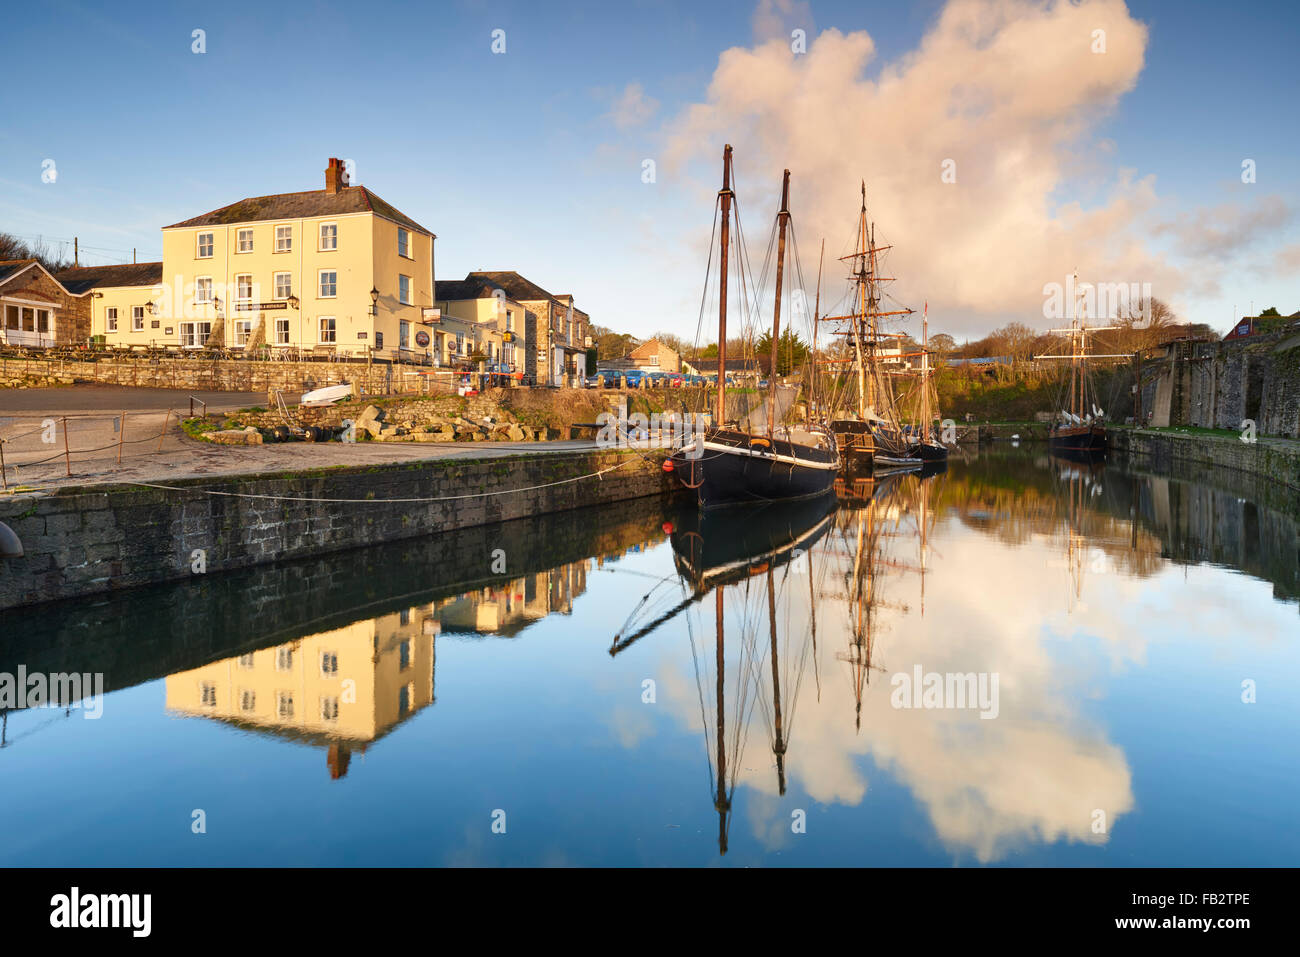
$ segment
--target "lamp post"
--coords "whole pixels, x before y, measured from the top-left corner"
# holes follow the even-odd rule
[[[367,358],[368,366],[372,362],[378,338],[377,326],[378,312],[377,306],[380,294],[377,288],[373,286],[369,294],[371,302],[369,310],[369,314],[372,320],[372,324],[371,333],[376,341],[367,349]]]

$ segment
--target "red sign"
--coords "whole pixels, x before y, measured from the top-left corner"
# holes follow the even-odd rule
[[[416,345],[422,348],[428,346],[430,342],[430,336],[425,330],[418,330],[415,335],[415,341]]]

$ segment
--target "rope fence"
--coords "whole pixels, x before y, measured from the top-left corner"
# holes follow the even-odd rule
[[[115,415],[88,413],[61,415],[0,415],[0,490],[32,489],[28,483],[50,480],[62,473],[64,477],[72,478],[74,457],[79,465],[95,465],[98,472],[127,460],[162,454],[173,420],[179,425],[182,415],[171,408],[165,412],[153,411],[121,412]],[[172,436],[179,445],[181,435],[173,428]]]

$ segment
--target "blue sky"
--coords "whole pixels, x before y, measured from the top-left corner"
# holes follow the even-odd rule
[[[159,257],[160,227],[250,195],[319,188],[329,155],[354,159],[360,181],[437,233],[439,278],[458,278],[471,269],[516,269],[555,292],[571,292],[596,323],[646,336],[659,328],[695,336],[717,152],[723,140],[758,143],[761,130],[720,128],[678,167],[667,159],[683,143],[682,111],[705,102],[723,50],[756,46],[756,3],[511,4],[466,2],[443,4],[135,4],[114,9],[54,0],[11,8],[0,45],[10,72],[0,133],[0,228],[27,237],[80,238],[88,264]],[[1054,183],[1049,202],[1103,209],[1117,181],[1153,176],[1157,198],[1132,225],[1097,226],[1078,235],[1079,247],[1116,249],[1136,238],[1146,255],[1162,259],[1156,294],[1177,303],[1181,316],[1225,329],[1251,305],[1299,309],[1300,126],[1294,120],[1300,76],[1294,69],[1300,5],[1278,2],[1235,5],[1131,0],[1127,13],[1149,29],[1137,82],[1089,120],[1083,140],[1090,162]],[[916,50],[945,8],[945,3],[775,2],[769,11],[786,26],[805,23],[810,42],[826,29],[869,32],[876,47],[863,81]],[[908,276],[900,273],[899,294],[944,316],[935,326],[971,336],[1014,319],[1045,327],[1011,295],[948,290],[929,264],[947,253],[942,223],[920,233],[902,230],[910,205],[892,210],[896,231],[910,239]],[[780,167],[768,185],[754,168],[757,145],[736,160],[745,182],[765,185],[749,202],[752,233],[761,239]],[[879,183],[881,165],[930,164],[895,142],[863,152],[868,177]],[[814,218],[802,235],[804,260],[813,259],[820,232],[851,229],[852,203],[840,219]],[[654,106],[630,122],[612,111],[631,84]],[[1240,184],[1242,158],[1256,160],[1258,182]],[[657,182],[641,182],[642,159],[658,158]],[[491,53],[493,29],[506,30],[506,54]],[[206,54],[191,52],[193,29],[206,30]],[[57,181],[42,183],[42,162],[55,161]],[[839,191],[855,192],[856,166]],[[1018,258],[1011,236],[1004,259]],[[1066,73],[1050,82],[1083,82]],[[964,241],[988,246],[987,234]]]

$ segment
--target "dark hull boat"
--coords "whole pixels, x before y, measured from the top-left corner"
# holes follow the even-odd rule
[[[1095,453],[1103,453],[1109,448],[1105,426],[1099,425],[1087,425],[1085,426],[1061,427],[1053,429],[1049,437],[1049,444],[1052,451]]]
[[[754,504],[822,495],[832,487],[841,458],[831,432],[823,427],[791,428],[778,425],[778,349],[781,338],[780,322],[787,228],[789,221],[789,170],[784,171],[780,208],[777,217],[778,237],[767,424],[764,432],[728,427],[726,397],[727,293],[729,238],[734,194],[731,187],[732,148],[724,148],[722,189],[718,192],[720,239],[718,351],[717,394],[713,421],[720,427],[710,428],[697,443],[685,443],[674,451],[664,468],[674,473],[684,487],[694,493],[699,508]]]
[[[813,444],[726,429],[710,431],[705,435],[702,452],[694,446],[676,450],[670,459],[673,472],[684,487],[694,492],[699,507],[705,508],[806,498],[823,494],[832,487],[839,468],[839,458],[830,437],[822,433],[809,433],[811,439],[822,441]]]

